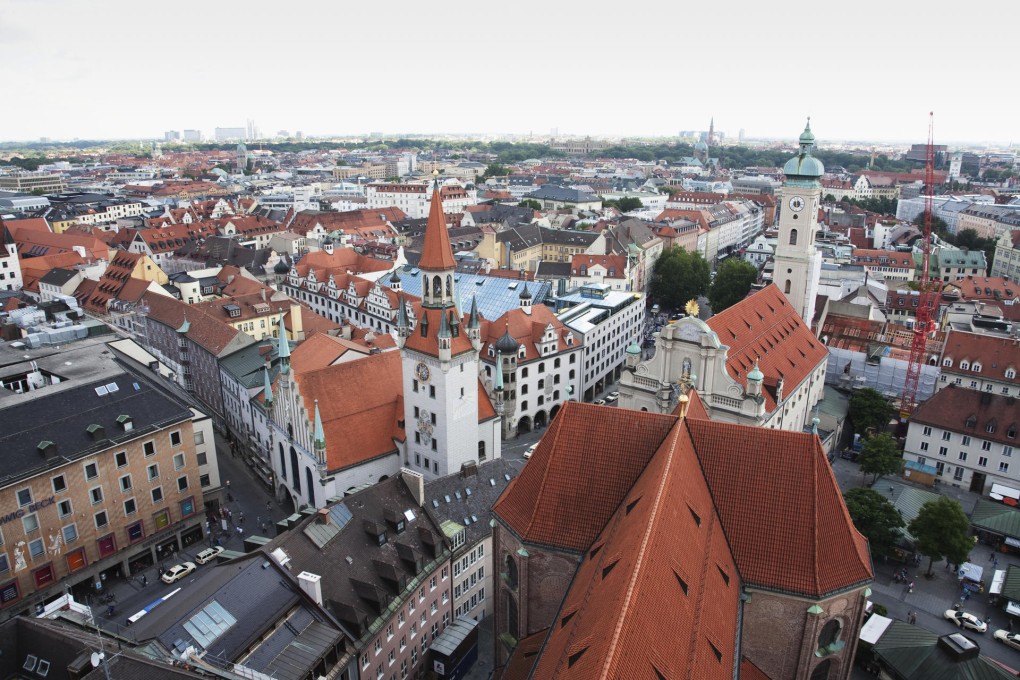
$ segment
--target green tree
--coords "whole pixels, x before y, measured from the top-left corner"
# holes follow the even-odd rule
[[[883,432],[867,438],[865,442],[859,458],[862,474],[874,474],[874,482],[882,475],[899,473],[903,466],[902,454],[895,440],[887,433]]]
[[[543,210],[541,203],[539,201],[532,199],[525,199],[520,201],[519,205],[523,207],[527,207],[537,211]]]
[[[719,266],[716,272],[716,276],[710,287],[708,295],[713,313],[718,313],[745,298],[758,277],[758,270],[754,265],[746,261],[731,257],[723,261]]]
[[[664,309],[680,309],[688,301],[706,293],[710,280],[710,272],[708,262],[697,252],[688,252],[678,245],[663,252],[655,263],[648,288],[649,296],[653,302],[660,304]]]
[[[624,213],[629,211],[641,209],[643,205],[642,201],[636,197],[623,197],[616,202],[619,210]]]
[[[848,491],[844,496],[847,509],[856,527],[869,541],[873,554],[885,555],[890,552],[898,535],[897,529],[906,526],[900,513],[882,494],[868,488],[856,488]]]
[[[908,531],[916,538],[916,550],[929,558],[928,576],[932,574],[933,565],[936,560],[946,559],[952,564],[960,564],[966,561],[977,540],[969,534],[969,520],[959,502],[941,495],[937,500],[924,503],[918,514],[908,525]]]
[[[879,431],[886,427],[895,414],[894,409],[885,397],[879,392],[870,388],[865,388],[854,392],[849,405],[849,415],[854,427],[854,431],[859,434],[864,434],[871,430]]]
[[[510,174],[510,169],[504,165],[493,163],[487,166],[483,174],[479,178],[478,182],[482,182],[491,177],[505,177]]]

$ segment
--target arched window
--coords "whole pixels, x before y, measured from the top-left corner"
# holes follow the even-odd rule
[[[789,242],[790,245],[797,245],[798,237],[798,229],[791,229],[790,233]]]
[[[283,445],[279,442],[279,451],[280,471],[280,475],[285,479],[287,479],[286,466],[286,459]]]
[[[512,555],[508,553],[505,558],[505,566],[506,582],[511,589],[516,591],[518,586],[518,571],[516,563]]]
[[[293,485],[295,490],[300,493],[301,489],[301,483],[298,465],[298,460],[296,451],[292,445],[290,448],[290,458],[292,475]]]
[[[306,488],[309,505],[315,508],[315,493],[311,468],[306,468]]]
[[[452,298],[453,294],[453,280],[452,276],[448,275],[446,279],[446,296]]]
[[[507,593],[505,595],[507,618],[507,632],[516,639],[519,635],[518,626],[518,612],[516,602],[511,594]]]
[[[441,276],[436,275],[433,279],[433,297],[438,298],[442,298],[442,280]]]
[[[818,664],[810,676],[810,680],[827,680],[830,675],[832,664],[831,659],[827,659]]]
[[[842,628],[842,625],[838,619],[832,619],[825,624],[819,636],[818,643],[820,648],[827,648],[837,641]]]
[[[791,280],[787,279],[789,280],[786,280],[784,292],[786,294],[790,294],[791,292]]]

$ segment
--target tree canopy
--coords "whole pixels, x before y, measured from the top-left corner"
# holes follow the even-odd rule
[[[875,475],[875,479],[882,475],[899,473],[903,466],[902,454],[895,440],[888,434],[883,432],[872,436],[866,439],[862,450],[858,459],[863,473]]]
[[[525,199],[520,201],[519,205],[523,207],[528,207],[534,210],[538,211],[542,210],[542,206],[540,202],[536,200],[532,199]]]
[[[754,265],[746,261],[731,257],[723,261],[717,269],[715,278],[711,285],[708,295],[713,313],[718,313],[745,298],[758,277],[758,270]]]
[[[895,415],[895,410],[881,393],[871,388],[864,388],[854,392],[849,405],[849,415],[856,433],[863,434],[870,429],[883,430]]]
[[[603,201],[603,207],[614,207],[618,209],[623,213],[642,208],[643,204],[639,197],[624,197],[617,200],[609,200]]]
[[[710,280],[710,272],[708,262],[697,252],[689,252],[677,245],[662,253],[656,262],[648,285],[649,297],[666,309],[681,309],[688,301],[706,293]]]
[[[869,541],[872,553],[882,555],[890,552],[899,533],[897,529],[905,525],[902,516],[892,503],[881,494],[869,488],[856,488],[848,491],[844,497],[848,511],[856,527]]]
[[[917,551],[929,558],[928,574],[931,575],[934,561],[945,558],[952,564],[960,564],[966,561],[975,544],[975,538],[969,535],[969,520],[959,502],[941,495],[937,500],[924,503],[918,514],[908,525],[909,532],[915,537]]]

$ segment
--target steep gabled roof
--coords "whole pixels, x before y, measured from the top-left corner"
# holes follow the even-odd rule
[[[855,529],[834,476],[816,435],[752,427],[703,420],[687,419],[692,439],[744,582],[754,586],[818,598],[870,581],[873,576],[867,540]]]
[[[740,583],[733,559],[684,421],[674,418],[673,427],[583,559],[546,642],[534,676],[544,678],[670,678],[728,679],[734,674]]]
[[[827,350],[816,338],[776,285],[772,284],[709,319],[706,324],[719,336],[720,342],[730,347],[727,356],[727,371],[734,380],[742,382],[757,360],[765,378],[766,409],[770,412],[776,408],[775,387],[780,377],[785,382],[785,394],[789,394],[827,358]]]
[[[633,412],[575,402],[566,402],[542,439],[537,450],[519,477],[515,479],[492,509],[526,542],[581,552],[591,545],[675,423],[675,417],[645,412]],[[555,449],[555,455],[547,455],[547,449]],[[621,431],[627,431],[627,437],[619,437]],[[591,474],[578,475],[580,469]],[[597,459],[599,466],[590,465]]]

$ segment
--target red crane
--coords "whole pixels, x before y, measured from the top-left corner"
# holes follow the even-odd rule
[[[937,282],[931,280],[929,274],[933,210],[933,202],[935,178],[934,173],[935,156],[933,138],[933,113],[930,112],[925,173],[925,200],[922,243],[922,258],[919,285],[919,299],[913,331],[910,357],[900,410],[901,419],[905,422],[912,413],[917,404],[917,392],[921,369],[925,362],[927,338],[934,329],[934,320],[933,307],[937,297],[934,290]]]

